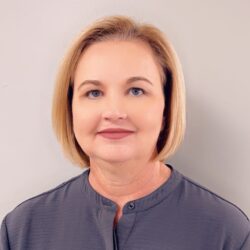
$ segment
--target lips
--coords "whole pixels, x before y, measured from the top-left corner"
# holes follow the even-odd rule
[[[120,128],[106,128],[108,129],[104,129],[98,132],[99,133],[126,133],[131,132],[129,133],[133,132],[134,132],[134,131],[126,129]]]
[[[98,134],[105,138],[112,139],[120,139],[132,134],[134,131],[122,129],[120,128],[108,128],[110,129],[105,129],[100,131],[99,133],[98,131]]]

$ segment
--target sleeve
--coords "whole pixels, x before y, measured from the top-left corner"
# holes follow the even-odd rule
[[[249,232],[243,244],[240,249],[241,250],[249,250],[250,248],[250,232]]]
[[[8,235],[6,223],[6,217],[8,216],[5,216],[2,222],[0,232],[0,250],[10,250]]]

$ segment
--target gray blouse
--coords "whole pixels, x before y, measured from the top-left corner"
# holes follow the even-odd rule
[[[240,208],[177,171],[173,166],[166,164],[172,171],[171,175],[167,181],[150,194],[139,199],[127,202],[123,208],[123,215],[114,229],[113,224],[116,213],[117,205],[111,200],[96,192],[89,183],[88,177],[90,169],[50,190],[27,200],[18,205],[4,217],[1,227],[0,250],[113,250],[117,249],[121,250],[250,250],[250,225],[249,218]]]

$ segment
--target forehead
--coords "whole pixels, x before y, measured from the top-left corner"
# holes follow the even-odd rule
[[[111,50],[118,52],[126,52],[125,49],[131,51],[138,53],[144,53],[142,54],[148,53],[152,54],[152,50],[150,47],[147,43],[143,41],[138,39],[136,40],[120,40],[116,39],[118,40],[97,41],[92,44],[84,50],[83,55],[85,54],[93,53],[93,51],[98,52],[103,52],[108,51],[106,52],[111,52]],[[128,53],[124,53],[125,56]]]
[[[79,60],[75,73],[75,77],[76,83],[79,79],[82,80],[85,78],[102,78],[108,76],[118,78],[116,77],[126,78],[130,75],[141,75],[146,77],[155,78],[151,80],[160,81],[160,66],[157,62],[152,50],[148,44],[142,41],[138,40],[128,41],[112,40],[110,41],[105,41],[97,42],[91,45],[84,51]]]

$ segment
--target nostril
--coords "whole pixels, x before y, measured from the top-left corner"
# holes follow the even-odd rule
[[[119,118],[125,119],[127,118],[127,114],[118,112],[112,112],[108,111],[110,112],[106,112],[101,116],[104,118],[117,119],[121,119]]]

